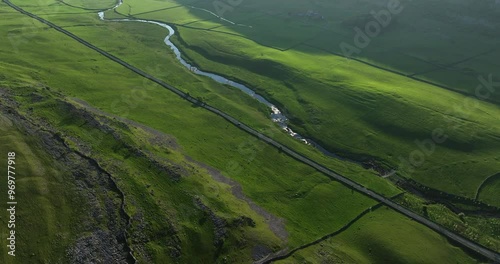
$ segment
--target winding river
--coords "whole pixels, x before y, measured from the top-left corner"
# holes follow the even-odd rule
[[[270,119],[275,123],[288,134],[294,138],[301,141],[306,144],[313,146],[326,155],[340,159],[348,160],[328,151],[313,141],[305,138],[292,130],[288,125],[288,118],[277,107],[260,95],[256,94],[252,89],[242,84],[230,80],[222,76],[213,73],[205,72],[188,63],[182,58],[180,50],[169,39],[175,34],[175,30],[167,24],[156,21],[137,19],[109,19],[105,18],[105,12],[116,9],[123,4],[123,0],[120,0],[114,7],[99,12],[98,14],[100,19],[104,21],[125,22],[137,22],[155,24],[168,30],[169,34],[165,37],[164,42],[173,51],[176,56],[177,60],[189,70],[198,75],[205,76],[219,83],[231,86],[240,90],[269,107],[271,111]],[[240,25],[233,22],[223,19],[231,24]],[[350,160],[352,162],[359,163],[354,161]]]

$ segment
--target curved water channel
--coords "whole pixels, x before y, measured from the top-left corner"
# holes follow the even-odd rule
[[[197,75],[206,76],[219,83],[231,86],[240,90],[262,103],[271,109],[271,120],[275,123],[288,134],[294,138],[301,141],[306,144],[313,146],[326,155],[340,159],[347,160],[335,154],[330,152],[318,144],[311,140],[307,139],[295,132],[287,125],[288,119],[277,107],[260,95],[255,93],[252,89],[242,84],[230,80],[222,76],[212,73],[202,71],[187,62],[182,58],[180,50],[170,41],[170,37],[175,34],[175,30],[167,24],[156,21],[137,19],[105,19],[105,11],[114,10],[123,4],[123,0],[119,0],[119,2],[113,7],[98,13],[100,20],[119,22],[138,22],[154,24],[167,29],[169,33],[164,40],[165,44],[170,47],[176,56],[177,60],[188,69]],[[352,162],[359,163],[358,161],[348,160]],[[232,22],[230,23],[234,24],[236,23]]]

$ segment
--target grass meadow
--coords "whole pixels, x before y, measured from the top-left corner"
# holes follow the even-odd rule
[[[426,263],[432,262],[447,263],[474,263],[475,261],[452,245],[445,247],[440,246],[445,240],[422,227],[413,225],[413,222],[386,208],[382,207],[364,216],[345,231],[320,243],[297,252],[287,259],[275,262],[280,264],[287,263],[334,263],[339,260],[345,263]],[[392,251],[393,243],[398,245],[398,251]],[[400,232],[404,232],[407,236],[401,236]],[[455,257],[450,258],[451,254]]]
[[[115,173],[122,189],[133,202],[126,210],[133,216],[137,209],[144,210],[145,218],[152,226],[147,235],[153,237],[169,224],[165,220],[176,214],[179,220],[173,221],[179,229],[185,261],[196,261],[213,259],[216,253],[209,243],[212,237],[210,224],[199,227],[196,223],[204,215],[198,210],[194,215],[189,213],[193,206],[186,189],[203,197],[204,201],[223,215],[253,215],[253,219],[260,220],[245,204],[229,195],[229,187],[214,182],[201,172],[191,176],[174,187],[163,175],[149,169],[147,163],[139,158],[131,157],[129,151],[123,144],[104,134],[106,145],[96,141],[98,133],[87,127],[85,121],[61,109],[51,92],[35,91],[50,99],[37,103],[30,103],[28,95],[34,92],[32,88],[22,88],[26,85],[48,87],[56,94],[60,93],[92,102],[95,107],[113,113],[112,104],[117,94],[127,94],[138,86],[149,92],[148,98],[138,101],[136,107],[131,107],[128,114],[121,112],[117,113],[174,136],[182,148],[182,152],[168,155],[171,160],[183,160],[188,156],[224,171],[230,161],[242,166],[240,173],[224,173],[242,184],[244,193],[257,204],[286,220],[286,229],[289,233],[287,244],[298,245],[342,225],[359,212],[372,205],[373,201],[348,189],[307,167],[253,139],[236,128],[228,125],[223,120],[172,96],[168,91],[148,83],[69,39],[63,39],[54,47],[52,39],[60,36],[56,32],[39,28],[32,38],[37,40],[18,46],[18,53],[11,53],[12,63],[7,59],[3,62],[2,69],[11,68],[10,74],[2,79],[2,85],[11,87],[19,101],[24,102],[23,111],[31,107],[37,112],[34,118],[46,120],[70,138],[76,138],[92,146],[92,154]],[[169,252],[163,247],[168,241],[160,237],[147,244],[147,251],[158,261],[169,261]],[[255,241],[265,239],[267,244],[274,239],[274,245],[282,245],[258,222],[259,231],[248,230],[259,234]],[[243,255],[231,250],[229,258],[235,261],[248,258],[251,243],[240,242],[244,244]],[[10,29],[18,23],[19,14],[8,14],[14,19],[3,22],[12,24],[0,28]],[[310,206],[320,198],[328,202],[316,210]],[[187,213],[166,202],[173,201],[186,208]],[[49,61],[57,66],[57,71],[51,68],[41,67]],[[96,64],[103,68],[100,74],[95,73]],[[158,148],[159,155],[165,155],[165,150]],[[220,194],[213,192],[213,188],[221,188]],[[131,138],[140,138],[140,134],[131,134]],[[24,54],[26,65],[19,54]],[[232,243],[228,241],[226,245],[231,248]],[[16,58],[15,67],[10,67]],[[245,142],[249,147],[240,147]]]
[[[79,217],[86,208],[82,197],[75,194],[76,186],[70,182],[67,169],[60,165],[42,149],[37,139],[26,135],[23,131],[20,131],[13,122],[0,113],[0,147],[2,151],[2,156],[7,157],[7,153],[14,151],[16,155],[15,165],[16,181],[16,217],[15,221],[16,231],[16,258],[8,255],[9,250],[4,243],[0,250],[0,259],[2,263],[21,263],[32,260],[48,260],[61,261],[65,257],[67,245],[76,239],[78,233],[82,231],[79,224],[84,220]],[[2,227],[0,237],[4,242],[9,237],[7,227],[9,219],[6,214],[2,214],[0,221]],[[0,190],[6,195],[2,195],[0,200],[5,205],[7,201],[7,184],[2,184]],[[6,166],[2,165],[1,172],[7,174]],[[17,258],[17,262],[11,262]]]
[[[354,37],[352,28],[366,23],[368,11],[383,9],[382,1],[371,2],[359,1],[359,5],[345,2],[317,3],[316,9],[305,3],[294,1],[285,5],[280,2],[244,2],[226,14],[226,18],[251,27],[231,25],[206,12],[191,8],[191,5],[212,10],[209,3],[182,1],[165,1],[166,8],[155,9],[159,1],[150,7],[149,2],[129,0],[119,8],[117,13],[109,12],[111,17],[128,16],[164,21],[176,26],[178,33],[174,39],[189,59],[205,70],[219,73],[247,84],[283,109],[291,119],[291,126],[300,133],[313,138],[331,151],[362,160],[373,159],[386,166],[397,170],[401,176],[413,178],[425,185],[462,196],[474,198],[483,181],[500,170],[498,154],[500,129],[498,119],[500,109],[498,105],[473,98],[481,77],[488,82],[490,74],[496,82],[495,41],[487,25],[473,35],[461,32],[482,25],[484,19],[494,24],[498,22],[492,14],[486,18],[470,17],[471,22],[456,28],[442,28],[455,43],[452,50],[445,47],[448,42],[438,41],[431,36],[423,37],[431,29],[450,22],[434,11],[426,13],[428,18],[420,29],[411,24],[429,3],[410,3],[395,21],[388,32],[380,35],[359,55],[361,60],[373,63],[376,67],[328,53],[325,44],[334,49],[343,41],[347,42]],[[419,142],[429,140],[436,129],[444,132],[448,139],[437,146],[434,152],[413,168],[408,169],[401,160],[409,161],[413,152],[419,150]],[[294,16],[301,10],[323,10],[330,16],[321,22]],[[439,75],[439,79],[423,78],[462,92],[452,91],[406,77],[419,72],[428,75]],[[453,18],[470,0],[453,4],[445,2],[453,7],[446,15]],[[464,75],[462,70],[449,67],[433,68],[461,60],[452,67],[465,67],[471,75]],[[485,3],[470,7],[475,13],[484,11]],[[493,102],[499,98],[496,92],[486,98]],[[460,50],[467,50],[473,59],[466,59]],[[382,70],[378,66],[402,72],[398,74]],[[336,41],[324,40],[335,35]],[[494,14],[498,9],[492,8],[488,13]]]
[[[34,109],[33,119],[46,121],[59,130],[69,141],[82,142],[89,146],[91,155],[112,172],[128,201],[124,210],[131,216],[142,215],[151,226],[144,232],[149,240],[145,243],[131,239],[131,247],[148,253],[155,262],[174,262],[166,245],[182,245],[180,262],[189,263],[208,261],[249,262],[253,245],[263,244],[273,249],[299,246],[340,228],[376,202],[349,189],[246,134],[222,119],[175,96],[167,90],[142,79],[133,73],[67,37],[42,24],[24,17],[1,3],[0,35],[9,36],[1,40],[0,85],[12,89],[21,105],[20,111],[28,115],[30,106]],[[347,64],[343,58],[321,52],[311,47],[284,49],[294,36],[292,29],[275,41],[272,29],[255,38],[243,29],[228,26],[205,12],[188,8],[186,4],[203,6],[201,2],[145,1],[125,1],[118,11],[122,14],[164,21],[175,25],[180,35],[175,40],[189,59],[205,69],[235,78],[251,85],[257,91],[285,109],[295,129],[316,139],[331,149],[349,156],[377,159],[389,167],[397,166],[399,156],[408,155],[415,149],[414,139],[428,139],[432,130],[451,119],[450,127],[461,126],[446,131],[449,138],[415,173],[402,176],[413,177],[424,184],[464,196],[474,196],[483,181],[498,172],[499,157],[497,153],[500,124],[496,122],[500,109],[494,104],[478,102],[474,108],[449,112],[450,106],[464,103],[465,96],[352,61]],[[92,10],[112,6],[112,1],[66,1],[68,5],[48,0],[37,5],[25,0],[16,0],[12,2],[61,26],[91,43],[209,103],[354,180],[389,197],[401,192],[393,184],[358,165],[325,157],[315,150],[291,139],[270,122],[267,109],[233,89],[194,75],[180,66],[163,42],[166,31],[149,24],[102,22]],[[421,249],[426,251],[425,258],[444,260],[451,255],[462,263],[474,263],[473,259],[433,232],[391,211],[382,208],[368,215],[371,221],[361,220],[338,238],[340,246],[333,249],[356,262],[382,261],[399,259],[410,262],[422,262]],[[86,102],[99,111],[118,116],[160,131],[177,142],[179,148],[162,148],[148,141],[149,134],[138,128],[125,129],[113,118],[105,119],[121,136],[119,140],[92,127],[83,119],[61,106],[61,101],[74,104],[75,97]],[[193,163],[192,159],[215,168],[241,185],[243,193],[256,204],[283,220],[289,237],[282,241],[270,231],[263,218],[241,200],[234,197],[229,186],[213,180],[206,170]],[[229,221],[243,215],[255,219],[256,227],[234,227],[221,250],[212,247],[213,228],[202,211],[194,206],[192,199],[196,196],[216,211],[216,215]],[[189,175],[175,183],[151,167],[150,160],[135,155],[128,145],[189,168]],[[256,3],[245,2],[228,15],[229,19],[238,19],[237,12],[243,13],[240,23],[256,21],[248,10]],[[479,198],[485,201],[494,201],[498,184],[490,180]],[[71,237],[55,245],[33,246],[47,253],[72,243]],[[300,23],[291,22],[297,32],[305,31],[307,38],[323,29],[308,30]],[[27,99],[32,92],[42,94],[46,100],[34,103]],[[314,248],[293,258],[318,258]],[[37,261],[56,261],[60,256],[34,255]],[[288,25],[271,15],[263,15],[262,21]],[[40,153],[42,168],[52,168],[49,157]],[[31,142],[16,132],[10,132],[16,142]],[[133,223],[129,230],[132,235],[141,232],[140,223]],[[41,237],[50,236],[49,232],[33,228],[32,232]],[[165,228],[171,225],[180,241],[176,241]],[[194,24],[206,29],[219,25],[217,32],[192,28]],[[59,197],[51,192],[45,195],[48,202]],[[11,144],[10,138],[2,137],[1,146]],[[26,208],[27,222],[36,221]],[[259,45],[268,38],[277,43]],[[68,222],[63,222],[63,230],[72,228]],[[122,16],[109,10],[109,17]],[[65,188],[55,184],[54,192]],[[48,228],[53,228],[54,222],[47,220]],[[26,237],[20,243],[30,243]],[[368,244],[366,237],[374,238]]]

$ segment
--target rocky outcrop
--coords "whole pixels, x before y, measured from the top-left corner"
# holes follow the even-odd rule
[[[27,135],[38,139],[38,142],[47,154],[54,158],[57,162],[68,170],[74,180],[73,184],[77,192],[77,196],[82,197],[85,202],[86,214],[82,216],[81,221],[77,223],[86,235],[77,239],[67,252],[67,258],[72,263],[134,263],[135,259],[127,242],[127,227],[129,218],[124,209],[125,197],[116,184],[112,176],[99,166],[96,161],[69,147],[61,136],[61,134],[48,124],[44,122],[22,114],[18,109],[18,104],[10,98],[6,90],[1,90],[0,95],[0,112],[6,117],[17,127]],[[35,100],[43,100],[37,95]]]
[[[226,220],[222,218],[217,216],[213,211],[212,209],[211,209],[203,203],[199,197],[195,197],[194,199],[194,203],[209,216],[210,220],[211,220],[214,227],[214,246],[218,248],[222,247],[224,240],[227,236],[227,224]]]

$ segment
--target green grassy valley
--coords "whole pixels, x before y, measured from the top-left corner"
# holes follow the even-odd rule
[[[5,158],[0,168],[6,176],[11,168],[6,165],[8,153],[16,152],[16,257],[12,256],[5,244],[0,251],[0,263],[495,263],[500,247],[500,130],[498,36],[500,6],[493,1],[475,4],[470,1],[401,1],[401,10],[366,46],[346,57],[341,43],[353,43],[356,26],[361,28],[375,18],[369,12],[389,9],[387,1],[222,1],[50,0],[37,1],[15,0],[0,2],[0,74],[0,155]],[[199,69],[245,85],[280,109],[289,118],[288,127],[319,144],[335,156],[293,138],[271,119],[272,109],[230,85],[201,75]],[[176,31],[170,39],[194,69],[187,69],[164,42],[169,30],[149,22],[166,23]],[[9,241],[9,214],[0,215],[0,239]],[[0,187],[0,203],[8,205],[7,177]]]
[[[402,176],[414,178],[426,185],[452,193],[472,198],[480,185],[485,179],[499,170],[499,158],[494,150],[498,149],[498,105],[479,101],[445,89],[438,89],[434,86],[354,61],[348,61],[343,57],[315,51],[310,46],[276,50],[276,45],[255,45],[262,33],[257,29],[252,29],[253,34],[243,34],[244,27],[222,25],[209,28],[202,26],[198,28],[193,21],[202,20],[218,21],[212,16],[189,8],[185,6],[147,12],[139,8],[135,17],[166,21],[178,26],[179,34],[178,43],[184,47],[187,56],[205,70],[225,73],[251,85],[258,92],[268,97],[279,105],[284,105],[296,130],[311,137],[333,151],[362,160],[373,160],[391,168],[398,169]],[[414,143],[428,140],[436,128],[447,135],[447,140],[440,145],[430,157],[425,157],[425,163],[415,168],[407,168],[402,160],[408,161],[412,152],[420,146]],[[491,72],[476,72],[468,93],[474,96],[477,86],[481,84],[480,79],[487,81],[497,68],[491,68]],[[179,9],[188,11],[193,17],[191,21],[177,20],[170,14],[177,13]],[[285,32],[302,33],[310,32],[309,28],[301,30],[294,30],[290,21],[290,29]],[[235,10],[248,13],[249,6],[243,5]],[[475,153],[473,159],[466,156],[471,152]],[[133,1],[130,15],[134,16]],[[494,99],[497,95],[491,94],[488,99]],[[237,20],[243,24],[246,20]],[[124,10],[124,5],[118,11]]]

